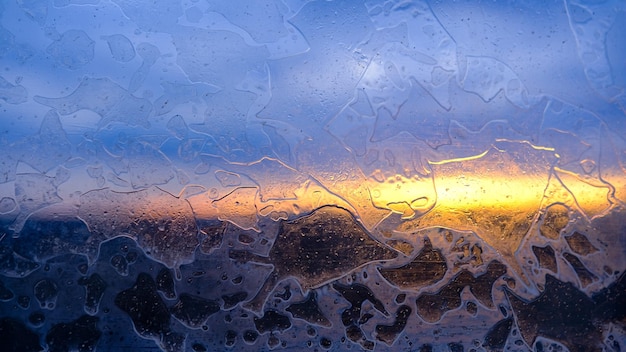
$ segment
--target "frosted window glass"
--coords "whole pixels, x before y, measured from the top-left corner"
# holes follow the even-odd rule
[[[509,1],[284,0],[234,1],[206,0],[17,0],[0,2],[0,346],[7,351],[219,351],[300,350],[335,351],[619,351],[626,347],[626,75],[626,4],[621,0]]]

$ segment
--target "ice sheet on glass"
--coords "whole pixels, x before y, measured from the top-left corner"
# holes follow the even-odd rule
[[[507,2],[368,0],[161,1],[148,3],[128,0],[19,0],[0,3],[0,340],[8,351],[71,350],[256,351],[260,350],[487,351],[621,351],[626,344],[624,272],[626,268],[626,55],[623,1],[511,1]]]

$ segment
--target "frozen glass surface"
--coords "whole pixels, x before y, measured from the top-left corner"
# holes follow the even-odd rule
[[[622,351],[626,346],[626,4],[621,0],[504,1],[304,0],[9,0],[0,2],[0,349],[8,351],[216,351],[311,350],[324,351]]]

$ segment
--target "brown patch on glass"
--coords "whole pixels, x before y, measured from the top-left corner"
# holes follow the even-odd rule
[[[561,232],[567,225],[569,221],[569,209],[565,206],[561,204],[553,204],[548,207],[543,215],[542,222],[540,228],[540,233],[544,236],[550,239],[558,239]]]
[[[487,271],[483,274],[475,277],[472,273],[466,270],[462,271],[436,293],[425,293],[419,296],[416,301],[417,311],[418,315],[428,322],[433,323],[439,321],[445,312],[459,308],[462,302],[460,295],[463,289],[468,285],[471,292],[480,303],[489,308],[493,308],[494,306],[491,294],[492,285],[498,278],[506,273],[507,269],[505,265],[497,261],[492,261],[487,267]]]
[[[315,288],[341,277],[355,269],[369,262],[393,259],[397,257],[397,253],[370,238],[364,229],[346,209],[332,206],[326,206],[316,210],[312,214],[287,222],[281,222],[278,236],[267,258],[244,250],[231,250],[229,254],[230,258],[242,262],[250,261],[265,264],[272,264],[274,268],[262,287],[254,298],[247,304],[250,309],[260,311],[266,299],[278,282],[288,277],[296,277],[303,289]]]
[[[572,235],[564,237],[568,244],[574,253],[581,255],[587,255],[598,251],[598,249],[588,240],[586,236],[583,235],[578,232],[574,232]]]
[[[376,325],[376,339],[383,342],[389,346],[393,345],[398,335],[403,331],[405,327],[412,310],[409,306],[405,305],[401,305],[398,309],[396,313],[395,322],[391,325]]]
[[[180,265],[192,262],[195,258],[195,250],[199,243],[197,238],[198,230],[195,217],[190,205],[186,200],[178,198],[156,187],[133,192],[118,192],[106,189],[90,191],[80,196],[79,217],[88,225],[92,235],[98,238],[110,239],[121,236],[127,236],[135,240],[144,250],[148,256],[163,263],[170,268],[178,269]]]
[[[369,301],[377,311],[388,317],[388,313],[384,307],[383,303],[375,297],[374,293],[366,286],[357,283],[350,285],[344,285],[336,282],[332,287],[336,290],[351,304],[350,307],[344,310],[341,315],[342,322],[346,329],[346,337],[350,340],[361,345],[364,349],[371,350],[376,346],[373,341],[368,340],[361,329],[361,325],[365,324],[374,316],[371,313],[362,311],[362,306],[364,302]]]
[[[380,268],[378,269],[382,276],[391,283],[404,289],[409,288],[413,289],[428,285],[434,284],[443,278],[447,269],[446,261],[440,250],[434,249],[428,237],[425,237],[423,247],[413,261],[403,266],[396,268]]]
[[[489,330],[484,339],[482,346],[487,347],[489,351],[500,351],[504,349],[505,345],[510,333],[511,329],[513,325],[513,319],[509,317],[498,322]]]
[[[557,273],[557,263],[554,250],[550,245],[544,247],[540,247],[532,246],[532,250],[538,260],[539,266],[548,270],[552,271],[553,273]]]
[[[576,273],[580,280],[582,287],[586,287],[598,278],[586,268],[579,258],[567,252],[563,254],[564,259],[570,264]]]
[[[560,342],[573,352],[586,351],[600,351],[601,331],[601,325],[594,323],[594,302],[585,294],[570,283],[562,282],[550,275],[546,275],[546,281],[545,290],[535,299],[529,302],[519,297],[507,289],[507,295],[517,321],[517,325],[523,338],[529,346],[533,345],[539,335]]]
[[[407,256],[410,256],[414,249],[413,245],[407,242],[399,240],[389,240],[385,242],[388,246],[389,246],[402,253]]]
[[[477,304],[471,301],[468,301],[466,304],[466,309],[468,313],[474,316],[477,314],[478,308]]]

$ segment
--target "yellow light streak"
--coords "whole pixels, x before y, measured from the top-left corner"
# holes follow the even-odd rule
[[[489,158],[487,152],[474,157],[450,160],[433,164],[433,178],[407,177],[399,174],[380,183],[371,178],[364,184],[370,191],[371,201],[375,207],[401,214],[406,223],[399,231],[407,230],[414,220],[424,224],[426,220],[436,217],[440,219],[447,213],[463,215],[468,221],[477,216],[509,217],[511,213],[535,212],[555,203],[562,203],[581,212],[590,218],[604,214],[620,200],[611,198],[611,187],[620,190],[626,190],[626,176],[622,183],[609,185],[599,180],[586,179],[568,171],[545,164],[541,167],[529,165],[526,170],[522,164],[502,163]],[[294,191],[297,198],[264,202],[257,198],[259,193],[247,186],[246,197],[251,198],[243,204],[239,191],[216,200],[208,198],[204,193],[188,198],[199,218],[217,218],[228,212],[233,216],[237,213],[237,217],[264,216],[281,214],[284,219],[305,214],[322,205],[338,205],[355,212],[354,208],[344,198],[342,193],[334,194],[315,182],[308,180]],[[444,222],[439,225],[469,229],[460,219],[452,223]],[[368,223],[377,223],[382,219],[369,219]],[[345,193],[351,193],[350,189],[345,186]],[[226,209],[231,207],[229,203],[233,203],[232,211]]]
[[[576,212],[589,219],[606,214],[621,200],[613,198],[614,190],[626,190],[626,176],[621,183],[609,185],[598,179],[586,178],[565,170],[553,167],[559,159],[550,148],[538,148],[528,143],[509,143],[499,148],[493,147],[478,155],[430,163],[431,174],[427,176],[394,175],[382,181],[371,176],[359,185],[359,189],[369,190],[369,194],[358,197],[354,191],[354,182],[333,182],[333,193],[319,183],[309,180],[293,191],[297,199],[262,201],[255,189],[248,189],[245,194],[256,199],[242,202],[240,191],[216,200],[198,201],[199,196],[188,199],[197,214],[230,221],[244,228],[256,228],[253,221],[260,216],[268,216],[274,219],[292,219],[324,205],[337,205],[352,211],[379,241],[396,233],[409,235],[427,228],[440,227],[473,232],[503,256],[516,272],[522,272],[515,256],[523,238],[528,234],[544,209],[553,204],[564,204],[572,215]],[[360,213],[360,209],[379,209],[377,212]]]

